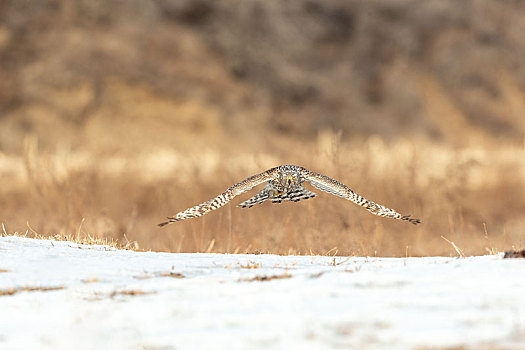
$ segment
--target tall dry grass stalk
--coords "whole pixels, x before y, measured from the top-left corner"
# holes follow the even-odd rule
[[[229,155],[209,148],[193,154],[164,149],[152,150],[137,154],[99,154],[61,149],[45,153],[39,152],[38,139],[26,138],[24,157],[0,155],[0,192],[1,220],[8,232],[25,232],[29,223],[32,229],[42,235],[67,235],[74,237],[108,238],[123,242],[137,241],[142,249],[182,252],[263,252],[283,254],[309,254],[389,256],[457,255],[456,251],[443,237],[459,246],[465,255],[493,253],[510,248],[521,248],[525,226],[525,151],[522,146],[480,147],[454,148],[424,141],[417,144],[404,140],[388,143],[374,136],[359,144],[342,143],[338,133],[322,132],[315,142],[285,146],[286,154],[245,153],[241,150]],[[368,198],[422,219],[423,223],[416,227],[402,222],[376,217],[347,201],[322,193],[315,199],[298,203],[266,204],[249,209],[239,209],[234,206],[250,194],[236,199],[229,205],[201,218],[182,222],[160,229],[156,226],[164,217],[211,198],[232,184],[258,172],[283,163],[298,164],[334,177]]]

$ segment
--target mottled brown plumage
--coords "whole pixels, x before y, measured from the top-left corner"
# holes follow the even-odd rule
[[[224,192],[213,199],[180,212],[172,217],[168,217],[168,221],[159,224],[161,227],[175,222],[204,215],[211,211],[222,207],[235,197],[251,189],[256,186],[266,182],[266,186],[258,194],[238,205],[244,208],[250,208],[254,205],[269,200],[273,203],[279,203],[283,201],[298,201],[315,197],[316,194],[303,187],[303,182],[308,181],[315,187],[323,191],[349,200],[366,209],[375,215],[406,221],[415,224],[421,223],[419,219],[411,218],[407,215],[402,215],[394,210],[369,200],[359,195],[343,184],[327,176],[310,171],[303,167],[291,165],[282,165],[253,176],[233,185]]]

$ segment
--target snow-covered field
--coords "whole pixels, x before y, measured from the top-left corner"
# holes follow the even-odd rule
[[[216,254],[177,254],[115,250],[106,246],[86,246],[73,243],[0,236],[0,349],[332,349],[412,349],[445,348],[525,349],[525,260],[486,256],[461,259],[441,257],[423,258],[336,258],[313,256],[240,255]]]

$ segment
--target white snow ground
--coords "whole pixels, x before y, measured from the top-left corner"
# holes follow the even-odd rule
[[[0,349],[346,349],[417,349],[461,347],[467,349],[525,349],[525,260],[486,256],[461,259],[443,257],[421,258],[335,258],[316,256],[234,255],[222,254],[177,254],[115,250],[106,246],[87,246],[72,243],[11,237],[0,237]],[[64,289],[47,291],[27,290],[35,287],[41,288],[60,287]],[[288,276],[262,281],[252,279],[264,276]]]

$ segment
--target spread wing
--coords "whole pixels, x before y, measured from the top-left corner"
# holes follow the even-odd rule
[[[301,173],[305,180],[310,182],[315,187],[326,192],[349,200],[366,209],[375,215],[407,221],[413,224],[417,224],[421,222],[420,219],[410,218],[410,215],[402,215],[394,210],[367,199],[356,193],[345,185],[327,176],[310,171],[302,167]]]
[[[225,191],[214,198],[210,200],[185,210],[176,214],[172,217],[168,217],[168,221],[158,224],[160,227],[179,221],[204,215],[223,206],[235,197],[249,190],[258,185],[273,179],[277,178],[278,172],[278,168],[273,168],[261,173],[250,177],[230,187]]]

